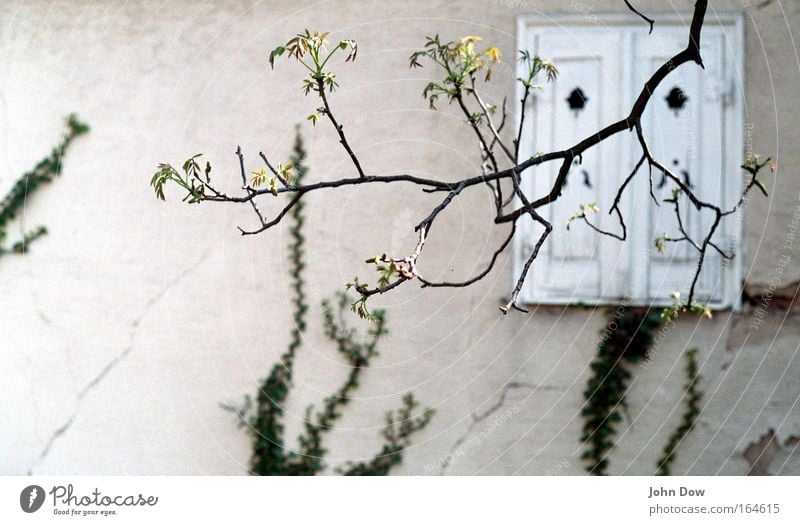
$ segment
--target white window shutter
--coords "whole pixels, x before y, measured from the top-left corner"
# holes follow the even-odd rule
[[[740,171],[726,171],[726,157],[732,155],[739,159],[742,155],[727,148],[725,130],[727,113],[730,109],[726,104],[724,59],[721,28],[712,26],[705,28],[701,43],[705,70],[689,63],[672,72],[658,88],[643,116],[643,129],[654,156],[684,181],[701,200],[731,205],[735,199],[725,198],[725,183],[731,184]],[[654,173],[654,191],[662,206],[656,206],[648,199],[649,187],[642,191],[646,179],[638,178],[636,186],[637,216],[648,218],[647,231],[650,242],[647,248],[633,251],[634,267],[645,269],[646,280],[637,290],[636,299],[640,302],[663,300],[675,291],[687,292],[698,263],[699,252],[687,242],[665,242],[663,254],[654,248],[653,239],[666,234],[675,239],[681,236],[672,204],[663,202],[664,198],[670,198],[675,187],[659,173]],[[686,44],[686,30],[682,27],[667,27],[648,38],[644,35],[635,36],[635,52],[634,85],[642,85],[653,72]],[[715,249],[708,249],[695,294],[696,302],[727,307],[724,273],[726,269],[721,256]],[[683,194],[678,199],[684,228],[694,242],[701,245],[715,218],[711,210],[698,211]],[[727,220],[714,235],[714,243],[727,251],[733,248],[728,240],[730,226]],[[637,239],[639,247],[647,239]]]
[[[521,153],[526,156],[557,149],[578,141],[612,121],[622,110],[622,101],[616,91],[620,81],[620,63],[616,57],[620,42],[618,33],[599,29],[583,30],[571,35],[552,29],[537,34],[534,41],[535,53],[554,62],[559,69],[558,78],[533,97],[529,109],[530,125]],[[585,153],[580,163],[576,160],[560,199],[543,210],[543,215],[555,228],[534,265],[526,299],[534,302],[571,301],[614,295],[603,276],[613,270],[618,262],[607,249],[603,239],[584,225],[576,224],[567,232],[566,225],[569,217],[577,213],[579,206],[595,202],[602,208],[610,206],[609,192],[613,189],[614,160],[618,154],[618,144],[612,139]],[[550,163],[533,169],[525,178],[525,190],[531,195],[539,196],[549,193],[559,168],[559,163]],[[524,261],[544,228],[524,217],[521,224],[525,233],[518,256]],[[614,227],[608,217],[598,214],[592,218],[603,228]]]
[[[539,211],[554,225],[553,233],[534,264],[521,298],[524,302],[561,304],[581,302],[589,304],[612,303],[628,298],[636,304],[667,304],[672,291],[688,291],[698,260],[698,252],[686,243],[667,243],[663,254],[656,251],[653,240],[665,233],[676,239],[680,234],[671,203],[656,206],[651,199],[646,164],[627,189],[621,207],[628,226],[628,240],[624,242],[594,232],[579,220],[567,231],[566,222],[581,206],[596,201],[601,212],[588,215],[593,224],[607,231],[621,232],[616,216],[608,214],[617,190],[642,154],[634,133],[622,133],[585,152],[581,163],[574,165],[559,201]],[[653,34],[648,34],[646,26],[611,16],[606,24],[591,25],[580,19],[546,20],[531,17],[520,19],[520,46],[554,62],[561,71],[556,81],[548,84],[531,100],[521,146],[522,157],[565,148],[622,117],[630,110],[647,77],[686,45],[688,30],[677,17],[658,23]],[[691,185],[698,197],[732,207],[742,186],[738,168],[742,156],[740,104],[731,86],[742,82],[734,65],[741,56],[741,20],[737,17],[720,17],[719,23],[707,23],[703,33],[702,49],[706,70],[689,63],[672,72],[653,95],[643,118],[643,128],[654,156]],[[708,251],[695,300],[717,307],[736,306],[741,262],[726,263],[714,249]],[[560,163],[555,162],[530,169],[523,178],[523,187],[532,200],[546,194],[551,188]],[[701,243],[714,218],[711,212],[698,213],[685,196],[679,198],[685,229],[696,243]],[[528,219],[520,219],[521,234],[515,242],[515,278],[543,229]],[[735,251],[741,259],[741,225],[736,216],[727,218],[713,239],[721,249]],[[653,172],[653,189],[658,199],[671,197],[674,185]]]

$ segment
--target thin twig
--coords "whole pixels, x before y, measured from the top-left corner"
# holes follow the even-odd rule
[[[649,34],[653,32],[654,26],[654,20],[646,16],[634,7],[628,0],[624,0],[624,1],[628,8],[640,17],[649,24]]]
[[[338,122],[334,116],[326,96],[325,91],[324,81],[322,77],[316,77],[319,94],[324,106],[324,112],[331,122],[336,130],[341,144],[347,152],[351,159],[361,179],[365,178],[365,174],[357,157],[350,146],[343,131],[343,127]]]

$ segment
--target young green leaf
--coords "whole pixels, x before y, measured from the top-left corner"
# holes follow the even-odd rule
[[[250,185],[256,188],[260,187],[267,182],[267,169],[263,167],[258,170],[251,173],[252,175]]]

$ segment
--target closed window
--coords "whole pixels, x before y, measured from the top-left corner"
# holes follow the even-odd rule
[[[680,235],[674,208],[662,200],[671,197],[674,185],[654,171],[652,175],[652,190],[661,205],[653,203],[647,163],[624,191],[620,208],[629,229],[626,241],[598,234],[583,222],[566,223],[581,207],[594,202],[600,210],[589,218],[604,231],[621,232],[616,215],[608,215],[618,189],[643,155],[635,134],[622,132],[586,151],[573,165],[561,198],[541,211],[554,227],[554,232],[537,259],[521,295],[524,302],[561,304],[576,303],[598,304],[628,301],[634,304],[669,304],[672,291],[687,292],[698,263],[698,253],[687,243],[665,242],[661,251],[654,242],[657,237]],[[628,16],[566,18],[523,17],[519,24],[520,48],[555,62],[560,72],[557,79],[532,96],[521,143],[522,158],[549,151],[564,149],[628,114],[648,77],[687,43],[689,18],[659,16],[652,34],[641,20]],[[705,69],[691,63],[677,68],[660,84],[642,118],[643,130],[654,156],[682,177],[699,197],[731,208],[740,199],[742,181],[739,166],[744,158],[742,104],[743,72],[742,23],[738,16],[709,17],[700,40]],[[709,250],[696,292],[696,301],[718,308],[737,307],[742,271],[742,239],[741,212],[726,218],[714,237],[715,244],[736,254],[732,262]],[[531,199],[550,192],[559,164],[547,163],[531,170],[523,177],[524,189]],[[683,205],[680,214],[686,233],[700,241],[715,217]],[[514,262],[517,274],[542,230],[538,224],[522,221],[523,232],[516,241]]]

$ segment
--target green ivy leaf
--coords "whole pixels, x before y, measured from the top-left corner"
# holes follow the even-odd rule
[[[286,48],[282,46],[277,46],[269,55],[269,63],[271,68],[274,68],[274,62],[275,58],[283,55],[286,50]]]

